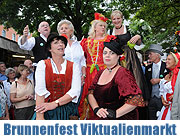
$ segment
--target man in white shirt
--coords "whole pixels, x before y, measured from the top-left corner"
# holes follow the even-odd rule
[[[35,63],[39,63],[37,62],[43,59],[46,59],[48,55],[47,54],[45,50],[45,45],[47,41],[47,37],[49,36],[50,31],[50,27],[48,23],[44,21],[40,23],[38,29],[39,34],[40,32],[40,36],[38,37],[32,37],[28,39],[27,38],[29,33],[29,29],[28,25],[24,28],[23,32],[23,36],[20,37],[18,41],[18,45],[19,45],[21,49],[28,50],[30,51],[31,50],[33,51],[34,59],[35,57],[34,61]]]

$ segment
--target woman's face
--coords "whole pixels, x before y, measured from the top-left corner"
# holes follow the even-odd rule
[[[56,39],[52,41],[51,44],[51,49],[48,51],[50,51],[52,55],[58,55],[59,57],[59,55],[63,56],[64,55],[65,45],[63,41],[62,40],[58,40]]]
[[[171,69],[175,68],[176,64],[174,57],[173,57],[171,53],[170,56],[169,54],[166,60],[166,68]]]
[[[23,76],[25,79],[30,73],[30,72],[28,68],[26,69],[24,69],[24,70],[20,72],[21,76]]]
[[[104,64],[110,67],[117,64],[118,62],[119,56],[108,48],[106,46],[103,51],[103,58]]]
[[[15,72],[14,71],[10,71],[7,76],[8,76],[9,79],[14,79],[15,77]]]
[[[67,35],[67,36],[69,39],[72,34],[72,29],[71,31],[68,24],[62,24],[59,29],[58,32],[59,30],[60,35],[64,34]]]
[[[98,34],[104,35],[106,30],[106,26],[104,22],[98,22],[95,26],[94,30],[95,28],[95,33]]]
[[[113,16],[112,20],[111,18],[113,24],[115,27],[116,28],[120,28],[122,24],[123,19],[121,17],[119,14],[115,14],[117,15]]]

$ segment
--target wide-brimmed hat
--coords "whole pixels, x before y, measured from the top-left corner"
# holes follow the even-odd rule
[[[120,55],[124,53],[124,50],[123,52],[122,47],[117,40],[118,39],[113,39],[115,40],[111,39],[110,42],[104,42],[104,47],[106,47],[113,51],[114,52],[118,55]]]
[[[151,52],[158,53],[162,56],[163,56],[162,50],[162,46],[161,46],[157,44],[151,44],[148,50],[147,51],[147,52]]]
[[[63,35],[60,36],[60,35],[54,32],[53,32],[51,33],[50,33],[47,39],[46,47],[50,48],[50,45],[52,41],[56,38],[58,40],[60,40],[64,42],[66,48],[67,42],[67,38]]]

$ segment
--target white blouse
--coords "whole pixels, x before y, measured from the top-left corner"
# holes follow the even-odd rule
[[[42,60],[38,62],[35,74],[35,78],[36,82],[35,89],[36,94],[40,95],[38,96],[42,96],[44,95],[46,99],[50,94],[51,93],[47,90],[46,85],[45,74],[45,70],[46,66],[44,60]],[[73,98],[73,97],[77,97],[73,99],[72,102],[77,103],[80,94],[81,86],[81,78],[80,71],[78,65],[79,64],[74,63],[73,66],[73,71],[72,80],[71,89],[65,94],[67,94]],[[60,74],[65,74],[67,61],[68,60],[64,60],[63,64],[61,64],[62,68],[61,72],[58,72],[57,66],[56,66],[51,57],[51,61],[53,72],[53,73]]]
[[[163,96],[166,101],[166,94],[168,93],[172,94],[170,93],[173,93],[171,82],[171,81],[168,82],[167,80],[163,79],[162,78],[159,84],[160,86],[159,90],[160,92],[160,96]]]
[[[84,52],[82,48],[82,47],[78,41],[74,41],[70,47],[68,43],[65,49],[65,59],[69,60],[70,61],[78,64],[80,69],[80,71],[83,66],[86,67],[86,60],[84,56]]]

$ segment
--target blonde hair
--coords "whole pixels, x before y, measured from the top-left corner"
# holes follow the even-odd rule
[[[90,29],[88,33],[89,37],[89,38],[93,39],[91,38],[95,38],[95,28],[98,23],[104,23],[105,25],[105,32],[103,36],[105,36],[106,35],[107,23],[103,21],[99,20],[95,20],[91,22],[93,23],[92,24]]]
[[[173,57],[176,63],[176,66],[178,64],[179,60],[176,55],[172,52],[169,53],[173,56]],[[178,53],[179,54],[180,56],[180,53]]]
[[[18,67],[17,72],[17,78],[20,78],[21,76],[21,74],[20,74],[23,70],[28,69],[29,69],[26,65],[22,64],[21,63]]]
[[[59,32],[60,27],[64,24],[67,24],[70,29],[71,31],[72,29],[72,33],[70,37],[71,37],[71,39],[74,34],[74,27],[72,23],[68,20],[64,19],[65,20],[62,20],[58,23],[57,28],[57,30],[60,36],[60,30]]]
[[[111,20],[114,16],[119,15],[122,19],[123,17],[123,15],[121,11],[117,10],[113,11],[112,10],[111,16]]]

